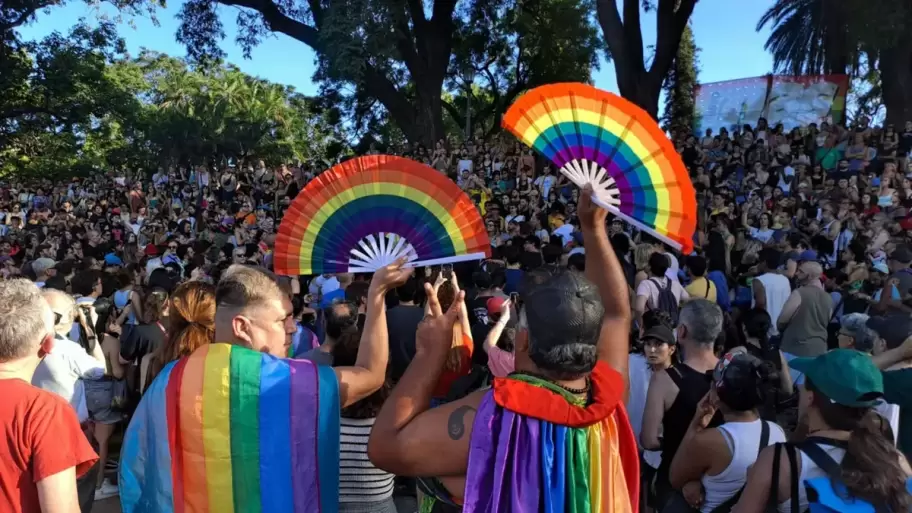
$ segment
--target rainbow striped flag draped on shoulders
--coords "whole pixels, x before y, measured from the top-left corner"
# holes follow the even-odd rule
[[[600,361],[591,375],[592,401],[586,406],[564,390],[542,379],[521,374],[495,379],[493,387],[485,396],[476,414],[472,431],[463,512],[468,513],[634,513],[638,510],[639,482],[639,460],[636,443],[623,403],[624,382],[621,375]]]
[[[168,365],[152,383],[140,403],[127,430],[121,452],[119,486],[123,513],[336,513],[338,509],[339,433],[340,403],[337,380],[332,367],[320,367],[309,361],[282,359],[236,346],[220,343],[203,346],[189,356]]]

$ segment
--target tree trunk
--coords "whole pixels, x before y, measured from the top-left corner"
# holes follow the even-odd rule
[[[646,68],[640,21],[640,0],[623,0],[623,19],[618,9],[617,0],[597,0],[597,15],[615,67],[620,94],[643,109],[657,120],[659,98],[664,79],[672,65],[684,30],[696,4],[696,0],[659,0],[656,9],[657,32],[654,56],[650,68]]]
[[[912,43],[907,39],[898,43],[895,47],[881,51],[879,66],[881,74],[883,102],[887,110],[887,123],[901,126],[906,120],[912,120]]]

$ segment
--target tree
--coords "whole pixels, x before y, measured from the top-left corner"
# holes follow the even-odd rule
[[[682,37],[697,0],[642,0],[643,10],[655,10],[657,21],[656,40],[652,62],[647,68],[640,24],[641,12],[641,0],[622,0],[623,19],[618,9],[618,0],[597,0],[597,16],[615,68],[619,90],[622,96],[636,104],[657,119],[659,98],[663,83],[672,65]]]
[[[95,155],[90,150],[92,140],[100,134],[111,134],[112,128],[109,123],[118,121],[130,112],[136,100],[114,84],[106,74],[107,61],[123,53],[123,43],[117,36],[112,24],[103,23],[94,29],[79,24],[66,36],[55,32],[39,42],[6,44],[5,49],[15,48],[0,65],[0,73],[3,77],[0,95],[0,171],[40,172],[49,174],[86,170]]]
[[[664,90],[666,95],[662,121],[666,130],[674,129],[692,132],[697,125],[695,117],[695,91],[698,84],[698,55],[700,50],[696,45],[691,27],[688,25],[685,29],[674,62],[665,81]]]
[[[466,22],[460,22],[454,45],[453,70],[447,85],[452,94],[451,101],[444,101],[444,106],[458,126],[462,126],[466,104],[471,101],[473,126],[480,127],[482,133],[489,134],[499,129],[502,115],[522,92],[539,86],[557,82],[588,82],[598,63],[598,52],[601,45],[596,27],[591,19],[592,0],[492,0],[476,3]],[[466,71],[475,77],[468,88],[465,79]]]
[[[183,6],[178,37],[196,61],[223,54],[218,45],[225,32],[214,10],[220,4],[242,8],[237,19],[242,46],[248,51],[271,32],[283,33],[311,47],[317,53],[319,66],[315,77],[323,86],[321,94],[337,97],[358,128],[377,124],[386,118],[393,121],[408,140],[428,145],[445,136],[444,108],[454,114],[463,107],[445,104],[441,96],[447,85],[456,96],[469,89],[461,81],[470,69],[482,82],[481,86],[490,94],[494,106],[481,107],[486,127],[521,91],[555,75],[567,79],[588,79],[578,69],[589,70],[595,61],[596,45],[585,5],[592,0],[470,0],[458,5],[456,0],[310,0],[301,3],[290,0],[190,0]],[[485,71],[491,72],[496,79],[491,83]]]
[[[878,2],[859,0],[846,0],[839,2],[828,2],[824,0],[778,0],[761,19],[757,30],[771,23],[773,29],[766,46],[772,53],[777,71],[799,74],[847,73],[856,78],[863,77],[873,70],[880,74],[880,94],[887,109],[887,122],[901,123],[912,118],[912,40],[907,35],[907,28],[912,22],[912,5],[902,0],[885,0]]]

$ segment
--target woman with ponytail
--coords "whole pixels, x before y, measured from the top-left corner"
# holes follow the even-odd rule
[[[721,358],[713,372],[713,384],[711,390],[698,406],[694,417],[671,465],[669,475],[672,487],[681,490],[688,507],[705,513],[727,513],[739,499],[747,479],[748,468],[753,465],[762,449],[771,444],[785,441],[785,433],[776,423],[762,419],[759,410],[778,383],[778,376],[771,364],[747,353],[744,348],[737,348]],[[715,428],[707,428],[716,411],[722,414],[725,423]]]
[[[792,395],[794,390],[790,373],[783,353],[770,345],[768,333],[772,323],[770,316],[765,310],[756,308],[745,313],[741,320],[742,332],[745,343],[744,347],[748,353],[770,364],[778,375],[778,382],[766,399],[765,404],[760,407],[761,418],[776,421],[776,407],[779,402],[786,399]]]
[[[200,346],[214,342],[215,287],[202,281],[189,281],[179,286],[174,292],[170,300],[169,323],[164,343],[154,352],[148,356],[148,369],[143,380],[143,390],[145,390],[163,368],[169,363],[189,355]]]
[[[888,424],[873,410],[883,396],[883,377],[868,355],[850,349],[837,349],[814,358],[797,358],[788,363],[790,367],[805,374],[805,383],[800,386],[799,423],[806,428],[808,436],[802,443],[782,444],[764,450],[749,473],[747,486],[739,502],[732,511],[738,513],[760,513],[768,511],[767,504],[772,504],[780,513],[797,513],[807,511],[810,504],[823,504],[821,511],[869,511],[897,513],[912,511],[912,497],[907,488],[907,481],[912,473],[907,461],[884,433]]]

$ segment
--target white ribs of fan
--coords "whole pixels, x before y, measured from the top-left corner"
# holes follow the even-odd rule
[[[403,237],[393,233],[379,233],[378,235],[370,234],[358,242],[358,247],[349,250],[352,256],[349,260],[350,267],[368,270],[376,270],[392,263],[402,256],[408,256],[408,262],[414,261],[418,258],[414,247]]]
[[[583,188],[587,184],[592,184],[593,193],[598,203],[605,207],[611,206],[616,207],[620,205],[619,190],[615,180],[608,174],[607,170],[596,162],[585,159],[578,160],[574,159],[564,164],[560,171],[579,187]]]

